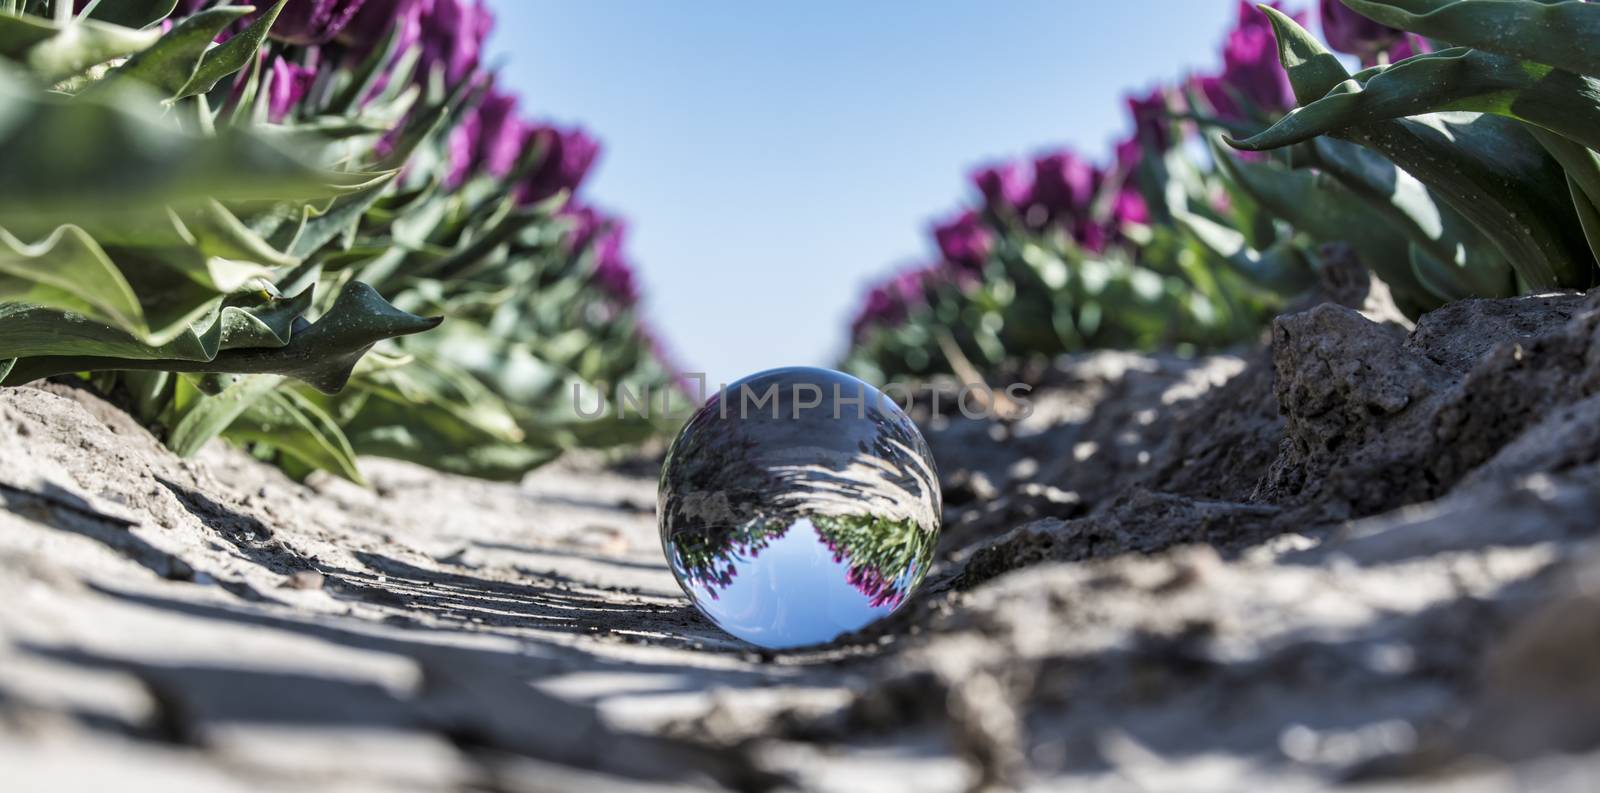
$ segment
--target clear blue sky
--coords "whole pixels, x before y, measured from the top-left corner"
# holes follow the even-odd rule
[[[780,365],[830,363],[844,349],[849,318],[867,282],[899,266],[930,258],[932,249],[926,226],[961,200],[971,166],[1064,143],[1101,156],[1126,128],[1122,94],[1198,69],[1216,69],[1221,39],[1235,11],[1235,0],[1050,0],[748,3],[734,0],[491,0],[499,21],[490,45],[503,76],[533,115],[584,125],[603,140],[606,150],[585,191],[591,201],[626,216],[632,224],[629,248],[646,288],[647,312],[688,369],[709,372],[712,384]]]

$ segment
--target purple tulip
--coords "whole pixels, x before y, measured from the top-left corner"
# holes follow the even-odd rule
[[[1166,91],[1157,87],[1149,94],[1143,97],[1131,96],[1127,98],[1126,102],[1134,122],[1136,139],[1158,151],[1164,151],[1172,145],[1173,140],[1171,119],[1172,105]]]
[[[1418,55],[1432,52],[1433,48],[1425,38],[1409,33],[1404,33],[1395,43],[1382,53],[1382,60],[1393,63]],[[1363,66],[1375,66],[1381,60],[1375,56],[1370,62],[1363,58]]]
[[[595,254],[595,268],[592,279],[603,293],[622,306],[632,306],[638,302],[639,297],[634,270],[628,263],[623,252],[626,224],[620,219],[612,218],[589,206],[574,204],[563,208],[560,214],[572,220],[572,227],[564,239],[567,250],[576,256],[593,247]]]
[[[947,261],[959,268],[975,271],[982,269],[991,249],[993,240],[988,230],[983,227],[975,211],[968,210],[934,226],[934,235],[941,253]]]
[[[1114,147],[1117,169],[1118,173],[1123,174],[1125,178],[1137,169],[1143,158],[1143,150],[1137,137],[1131,137],[1118,142]]]
[[[1097,179],[1095,168],[1069,151],[1060,151],[1044,155],[1034,160],[1034,179],[1031,195],[1032,201],[1048,210],[1052,218],[1073,218],[1083,213],[1092,201]]]
[[[291,44],[306,46],[323,44],[333,40],[350,22],[363,5],[364,0],[289,0],[268,33],[272,39]]]
[[[365,0],[358,11],[338,35],[339,41],[354,50],[358,56],[364,56],[382,43],[392,27],[399,26],[401,31],[398,51],[402,52],[414,45],[421,35],[420,18],[426,6],[431,6],[432,0]]]
[[[600,290],[621,306],[628,307],[637,304],[639,298],[633,270],[624,257],[622,250],[626,224],[619,220],[613,220],[599,238],[596,244],[597,262],[593,277]]]
[[[599,145],[581,129],[562,130],[543,124],[531,126],[524,131],[523,149],[543,146],[544,156],[538,167],[518,189],[519,203],[534,203],[551,197],[562,191],[576,192],[599,154]]]
[[[870,328],[880,326],[891,327],[905,321],[912,307],[925,301],[924,287],[941,272],[941,267],[931,267],[910,269],[896,274],[869,289],[864,303],[851,323],[853,338],[860,339]]]
[[[526,134],[524,126],[517,116],[518,99],[515,95],[491,89],[475,114],[479,122],[479,134],[474,155],[478,164],[487,172],[496,178],[502,178],[511,173],[521,155]]]
[[[420,62],[421,75],[427,75],[435,69],[441,69],[448,85],[456,85],[478,66],[484,43],[493,26],[493,17],[483,0],[425,0],[419,20],[423,50]]]
[[[971,179],[991,208],[1017,211],[1027,204],[1033,189],[1026,175],[1017,163],[1008,162],[982,167],[972,173]]]
[[[1222,78],[1213,76],[1195,76],[1190,78],[1190,84],[1193,92],[1203,97],[1210,106],[1212,114],[1216,119],[1235,122],[1245,120],[1244,114]]]
[[[1146,224],[1150,221],[1149,208],[1143,195],[1134,185],[1125,183],[1115,198],[1112,207],[1113,222],[1119,228],[1125,223]]]
[[[449,168],[445,181],[446,188],[453,190],[462,185],[476,169],[478,164],[476,154],[477,145],[480,138],[481,122],[479,113],[474,112],[466,115],[462,122],[451,129],[447,144],[447,152]]]
[[[608,220],[602,213],[588,206],[573,202],[562,208],[559,214],[571,221],[572,227],[566,237],[566,245],[570,251],[579,252],[588,247],[595,239],[599,232],[603,230]]]
[[[293,63],[281,56],[274,60],[267,77],[268,119],[274,123],[281,122],[304,97],[309,90],[316,77],[316,71],[312,68]]]
[[[1221,78],[1224,83],[1264,113],[1280,114],[1295,106],[1295,98],[1286,72],[1280,63],[1275,35],[1267,17],[1248,2],[1239,2],[1237,25],[1228,35],[1223,52],[1224,68]],[[1305,14],[1292,15],[1297,22],[1305,24]],[[1272,2],[1270,6],[1281,11],[1281,2]]]
[[[1417,52],[1406,33],[1368,18],[1350,9],[1338,0],[1320,0],[1320,19],[1324,38],[1332,49],[1359,56],[1365,66],[1375,65],[1383,55],[1391,62],[1409,57]]]
[[[523,125],[516,117],[516,96],[501,92],[491,87],[482,103],[471,109],[451,132],[448,140],[450,172],[445,183],[451,187],[458,186],[474,173],[485,172],[496,178],[502,178],[513,170],[521,153],[525,137]]]

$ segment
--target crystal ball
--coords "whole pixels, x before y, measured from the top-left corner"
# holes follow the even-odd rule
[[[791,367],[757,373],[720,389],[689,419],[670,446],[661,475],[657,502],[660,535],[669,567],[695,607],[724,631],[751,644],[778,649],[820,644],[884,618],[903,605],[928,571],[940,528],[941,497],[935,465],[927,443],[909,417],[884,393],[855,377],[823,368]]]

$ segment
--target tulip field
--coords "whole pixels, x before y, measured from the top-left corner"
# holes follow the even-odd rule
[[[792,3],[463,0],[0,0],[0,790],[141,793],[680,791],[1594,791],[1600,770],[1600,3],[1575,0],[1134,0],[1112,3]],[[716,371],[823,345],[828,360],[772,360],[756,373]],[[922,234],[900,213],[944,206]],[[896,245],[925,252],[891,268]]]
[[[604,390],[666,384],[670,372],[650,329],[639,323],[623,222],[582,201],[579,189],[600,148],[586,132],[534,121],[479,63],[492,20],[486,8],[469,2],[281,2],[260,8],[194,1],[79,2],[0,5],[7,117],[0,226],[0,372],[6,385],[79,372],[119,399],[181,454],[191,454],[215,436],[241,443],[292,472],[325,470],[359,481],[355,455],[385,455],[487,478],[514,478],[570,448],[633,442],[656,431],[642,420],[579,422],[571,406],[575,387]]]
[[[1309,32],[1307,15],[1243,2],[1222,46],[1220,71],[1188,76],[1127,100],[1133,131],[1104,159],[1064,150],[976,170],[972,201],[932,229],[941,258],[931,265],[895,274],[869,291],[856,316],[846,369],[877,378],[952,371],[951,354],[987,370],[1030,357],[1104,347],[1218,349],[1246,340],[1313,283],[1324,258],[1353,254],[1387,284],[1400,308],[1413,317],[1453,300],[1592,286],[1600,245],[1600,167],[1594,96],[1596,10],[1579,3],[1325,0],[1318,7],[1324,42]]]
[[[455,2],[283,2],[259,9],[196,0],[51,3],[7,3],[4,82],[13,121],[7,126],[0,355],[6,385],[83,372],[186,455],[219,436],[294,471],[327,470],[358,480],[355,455],[389,455],[468,475],[512,479],[571,448],[634,443],[663,429],[641,420],[576,421],[572,395],[670,386],[674,372],[654,331],[642,323],[621,220],[583,202],[581,186],[600,148],[588,131],[534,121],[479,63],[493,19],[481,5]],[[1454,300],[1591,284],[1600,242],[1600,164],[1596,164],[1590,53],[1554,40],[1545,16],[1581,32],[1590,10],[1561,4],[1531,16],[1522,3],[1450,6],[1449,13],[1419,14],[1421,3],[1363,1],[1319,5],[1326,45],[1307,31],[1307,16],[1240,3],[1215,73],[1194,74],[1127,100],[1133,131],[1105,158],[1060,150],[976,170],[971,201],[933,229],[940,260],[890,277],[865,295],[842,367],[873,380],[954,371],[952,359],[983,372],[1072,351],[1102,348],[1216,350],[1245,341],[1313,284],[1324,257],[1354,255],[1385,282],[1411,316]],[[53,128],[95,132],[82,141],[39,134]]]

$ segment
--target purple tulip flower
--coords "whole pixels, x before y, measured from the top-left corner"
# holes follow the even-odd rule
[[[289,0],[268,33],[272,39],[301,46],[320,45],[333,40],[350,22],[363,5],[364,0]]]
[[[978,216],[974,211],[968,210],[934,226],[934,235],[941,253],[947,261],[959,268],[974,271],[982,269],[991,249],[993,241],[989,231],[982,225]]]
[[[274,123],[281,122],[305,96],[315,79],[316,71],[312,68],[293,63],[281,56],[274,60],[267,77],[268,120]]]
[[[493,17],[483,0],[425,0],[419,20],[423,50],[420,62],[421,75],[427,75],[435,69],[442,70],[447,84],[455,85],[478,67],[484,43],[493,26]]]
[[[1170,116],[1172,105],[1166,91],[1158,87],[1144,97],[1130,96],[1126,101],[1135,125],[1136,139],[1158,151],[1165,151],[1173,144],[1172,123]]]
[[[1043,207],[1056,219],[1077,217],[1085,211],[1092,200],[1097,180],[1095,168],[1068,150],[1045,154],[1034,161],[1034,177],[1031,196],[1033,202]]]
[[[925,302],[925,289],[927,284],[940,276],[942,268],[935,266],[905,270],[870,288],[863,305],[856,315],[851,324],[853,338],[859,339],[872,327],[891,327],[905,321],[912,307]]]
[[[491,88],[475,114],[479,122],[479,130],[474,155],[478,164],[488,173],[496,178],[503,178],[513,171],[522,152],[526,134],[525,126],[517,116],[518,97]]]
[[[1358,56],[1364,66],[1375,65],[1384,55],[1391,63],[1426,50],[1420,41],[1414,44],[1406,33],[1363,16],[1344,5],[1340,0],[1320,0],[1320,19],[1324,38],[1332,49]]]
[[[466,181],[477,168],[476,149],[480,138],[481,122],[479,113],[474,112],[466,115],[460,123],[451,129],[447,143],[448,172],[445,181],[445,186],[449,189],[454,190]]]
[[[451,187],[458,186],[474,173],[484,172],[496,178],[503,178],[514,169],[526,136],[524,126],[516,116],[517,98],[513,95],[499,91],[491,87],[481,103],[470,110],[450,133],[448,144],[450,172],[445,183]]]
[[[551,197],[562,191],[576,192],[599,154],[599,145],[581,129],[562,130],[546,125],[536,125],[526,129],[523,140],[523,149],[542,145],[544,153],[541,163],[518,189],[518,201],[524,204],[538,202]]]
[[[622,250],[625,233],[625,224],[619,220],[612,220],[596,243],[597,262],[593,277],[600,290],[621,306],[630,307],[637,304],[639,298],[634,271],[624,257]]]
[[[1295,98],[1286,73],[1279,60],[1276,40],[1270,20],[1248,2],[1241,0],[1238,7],[1238,19],[1235,27],[1228,35],[1223,52],[1224,67],[1221,80],[1261,111],[1270,114],[1280,114],[1295,106]],[[1302,13],[1293,15],[1294,20],[1304,25],[1306,16]],[[1272,2],[1270,6],[1281,11],[1281,2]]]
[[[1150,221],[1149,208],[1143,195],[1133,184],[1124,184],[1113,201],[1112,211],[1113,223],[1119,228],[1125,223],[1146,224]]]
[[[432,0],[365,0],[358,11],[338,35],[339,41],[348,46],[359,56],[364,56],[383,42],[392,27],[398,26],[401,32],[398,51],[402,52],[414,45],[421,35],[420,19],[425,7],[431,5]]]
[[[572,220],[572,227],[565,237],[566,248],[576,256],[593,246],[595,253],[595,268],[592,278],[600,290],[618,304],[626,307],[635,305],[639,299],[636,277],[623,252],[626,224],[621,219],[612,218],[589,206],[574,204],[563,208],[560,214]]]
[[[1245,120],[1244,114],[1222,78],[1214,76],[1195,76],[1190,78],[1191,90],[1204,98],[1210,108],[1212,116],[1223,121],[1237,122]]]
[[[1028,202],[1032,193],[1032,186],[1023,170],[1015,163],[1008,162],[982,167],[972,173],[971,180],[983,196],[989,207],[996,209],[1003,208],[1010,211],[1020,211]]]

